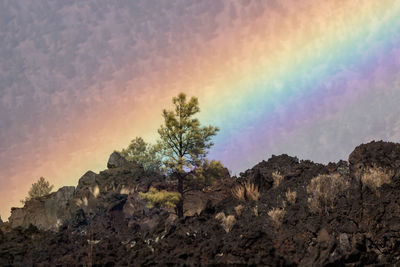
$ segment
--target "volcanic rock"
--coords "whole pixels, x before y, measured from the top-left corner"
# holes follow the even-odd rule
[[[374,167],[372,166],[386,167],[391,169],[396,170],[400,168],[400,144],[393,143],[389,142],[379,141],[372,141],[372,142],[358,146],[355,149],[349,156],[350,170],[353,176],[360,176],[360,173],[367,167]]]
[[[67,186],[59,189],[58,191],[43,197],[32,199],[26,202],[24,208],[13,208],[9,220],[10,225],[14,228],[19,227],[28,228],[31,224],[42,230],[58,230],[58,227],[70,218],[75,209],[74,204],[72,201],[75,191],[75,187],[71,186]]]
[[[14,209],[9,228],[2,228],[0,234],[0,265],[39,266],[69,265],[146,266],[153,265],[166,266],[233,265],[287,266],[393,266],[400,265],[400,162],[400,145],[380,141],[359,146],[350,155],[349,162],[341,161],[324,165],[286,155],[274,156],[242,173],[239,178],[228,178],[219,180],[212,186],[192,191],[185,196],[185,218],[177,218],[173,209],[160,207],[148,208],[146,201],[140,198],[139,192],[147,192],[150,186],[163,190],[173,190],[177,184],[167,182],[161,174],[144,172],[140,166],[120,161],[115,155],[110,168],[97,174],[89,172],[82,177],[74,193],[64,193],[57,197],[55,193],[45,197],[29,201],[23,209]],[[345,184],[330,201],[308,189],[312,181],[325,181],[323,177],[341,177],[330,186],[340,182]],[[366,168],[383,168],[392,174],[390,179],[373,190],[366,188],[360,176]],[[231,192],[234,187],[249,182],[255,183],[260,191],[259,201],[236,199]],[[43,231],[44,222],[55,224],[53,219],[47,219],[48,214],[57,214],[57,218],[62,215],[56,212],[64,207],[71,218],[58,227],[58,231]],[[279,172],[283,178],[279,185],[274,185],[272,172]],[[316,195],[322,208],[316,210],[310,203]],[[45,202],[57,198],[61,202],[59,209]],[[288,191],[297,193],[295,201],[289,201],[287,195]],[[284,212],[278,224],[272,211]],[[71,208],[72,203],[77,201],[81,204]],[[96,186],[100,189],[98,194],[93,193]]]

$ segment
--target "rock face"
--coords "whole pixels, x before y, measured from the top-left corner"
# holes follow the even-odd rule
[[[358,147],[351,153],[349,160],[324,165],[298,159],[287,155],[275,156],[242,173],[239,178],[224,178],[213,186],[189,193],[185,203],[186,218],[177,219],[174,210],[157,207],[149,209],[138,192],[147,191],[150,186],[168,190],[176,185],[155,174],[144,173],[142,168],[126,164],[110,164],[111,168],[99,174],[88,172],[81,179],[77,188],[73,193],[71,189],[29,202],[24,209],[14,209],[10,225],[4,224],[0,232],[0,265],[43,266],[87,264],[114,266],[126,265],[139,266],[157,265],[162,266],[235,265],[286,266],[333,266],[400,265],[400,146],[400,144],[373,142]],[[45,220],[39,221],[39,217],[58,213],[77,200],[75,211],[55,232],[42,231]],[[246,182],[252,182],[260,188],[259,201],[237,200],[230,191]],[[331,184],[327,192],[309,189],[311,184],[319,181]],[[369,168],[376,168],[369,180],[363,176]],[[274,172],[279,172],[282,179],[278,186],[274,181]],[[330,191],[336,192],[331,199],[318,195],[318,191],[328,196]],[[389,174],[383,183],[375,183],[384,173]],[[93,189],[97,185],[100,194],[93,196]],[[60,201],[59,210],[50,199]],[[294,199],[289,200],[288,192],[296,193]],[[312,206],[313,201],[322,199],[317,206]],[[48,223],[54,223],[54,219],[46,219]],[[88,257],[88,251],[93,251],[92,257]],[[340,182],[341,190],[335,191]]]
[[[56,192],[44,197],[33,199],[27,202],[24,208],[13,208],[9,220],[11,227],[16,227],[20,226],[24,228],[28,228],[30,224],[34,225],[40,229],[47,230],[58,230],[58,227],[70,218],[73,211],[73,205],[72,201],[75,191],[75,187],[72,186],[68,187],[62,187]]]

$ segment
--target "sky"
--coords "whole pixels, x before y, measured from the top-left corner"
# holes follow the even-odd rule
[[[400,58],[400,2],[396,0],[201,0],[185,0],[55,1],[5,0],[0,3],[0,216],[7,220],[11,206],[20,206],[19,200],[26,196],[31,185],[42,175],[58,188],[67,185],[76,185],[80,177],[88,170],[99,171],[105,169],[110,154],[127,146],[132,138],[141,136],[150,143],[156,141],[158,128],[162,122],[162,108],[172,108],[171,98],[181,92],[199,98],[201,112],[198,119],[205,125],[215,125],[221,129],[209,154],[209,158],[221,160],[235,175],[274,155],[286,154],[323,163],[347,158],[356,145],[374,140],[400,141]]]

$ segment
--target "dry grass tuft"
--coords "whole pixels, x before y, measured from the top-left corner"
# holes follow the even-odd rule
[[[235,217],[233,215],[225,216],[225,213],[223,212],[219,212],[221,213],[216,214],[215,218],[221,222],[221,225],[228,234],[233,227],[235,225],[236,221]]]
[[[235,186],[232,190],[232,193],[234,197],[240,201],[245,201],[245,188],[241,185],[237,185],[239,186]]]
[[[239,205],[234,208],[237,215],[240,216],[241,216],[243,210],[243,206],[241,205]]]
[[[88,201],[87,197],[83,197],[83,198],[76,199],[75,201],[77,206],[82,206],[87,207],[88,205]]]
[[[100,193],[99,187],[100,186],[96,185],[94,187],[89,189],[91,193],[94,197],[95,198],[97,198],[98,197]]]
[[[295,191],[292,192],[290,189],[285,193],[285,196],[288,202],[292,204],[294,204],[296,202],[297,196],[297,192]]]
[[[336,197],[342,193],[349,188],[349,182],[343,177],[340,174],[336,173],[335,174],[323,175],[319,175],[313,178],[310,183],[307,187],[307,193],[310,194],[308,200],[308,204],[311,211],[320,213],[324,210],[328,214],[328,208],[333,208],[334,206]]]
[[[258,187],[253,184],[254,183],[248,182],[246,184],[245,182],[246,195],[247,199],[252,201],[256,201],[256,203],[259,199],[260,193]]]
[[[363,186],[366,186],[377,193],[377,189],[381,187],[383,184],[387,184],[391,183],[394,172],[393,170],[388,170],[381,167],[377,167],[376,165],[373,165],[373,167],[367,168],[361,177],[361,179]]]
[[[245,184],[244,185],[240,185],[234,186],[236,187],[232,189],[232,195],[237,199],[244,202],[244,201],[248,200],[249,201],[253,201],[257,202],[259,199],[260,195],[259,188],[251,182],[245,182]]]
[[[278,229],[281,225],[283,221],[284,217],[286,213],[285,209],[279,208],[273,208],[272,210],[268,211],[268,215],[272,221],[275,228]]]
[[[258,216],[259,215],[258,208],[257,206],[253,208],[253,212],[255,216]]]
[[[124,186],[122,186],[120,190],[120,194],[129,194],[133,191],[135,191],[130,189],[131,188],[127,188]]]
[[[273,182],[274,180],[273,184],[273,188],[277,188],[281,183],[282,182],[284,177],[283,176],[279,171],[274,171],[272,174]]]

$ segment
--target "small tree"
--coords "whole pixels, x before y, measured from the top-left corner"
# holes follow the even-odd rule
[[[35,198],[47,195],[51,192],[54,186],[52,185],[42,177],[40,177],[40,179],[35,183],[33,183],[28,193],[28,197],[25,198],[25,200],[21,200],[21,203],[24,204],[33,198]]]
[[[160,171],[161,165],[161,155],[160,157],[158,146],[147,143],[141,137],[137,137],[133,140],[132,140],[129,146],[121,151],[121,155],[130,161],[134,161],[139,164],[142,165],[145,171]]]
[[[191,189],[201,189],[207,186],[213,185],[219,180],[226,177],[229,177],[229,172],[220,161],[214,160],[208,161],[210,160],[205,159],[203,163],[192,171],[191,174],[186,177],[185,181]]]
[[[176,206],[178,217],[183,217],[184,189],[184,180],[188,173],[196,167],[201,165],[209,149],[213,145],[211,138],[216,134],[219,129],[213,126],[200,126],[199,120],[192,117],[200,111],[199,107],[198,98],[193,97],[187,102],[185,93],[181,93],[176,97],[174,97],[172,101],[175,107],[174,111],[163,110],[164,125],[161,126],[158,131],[160,138],[159,144],[163,154],[165,166],[178,181],[178,186],[177,191],[182,195]]]

